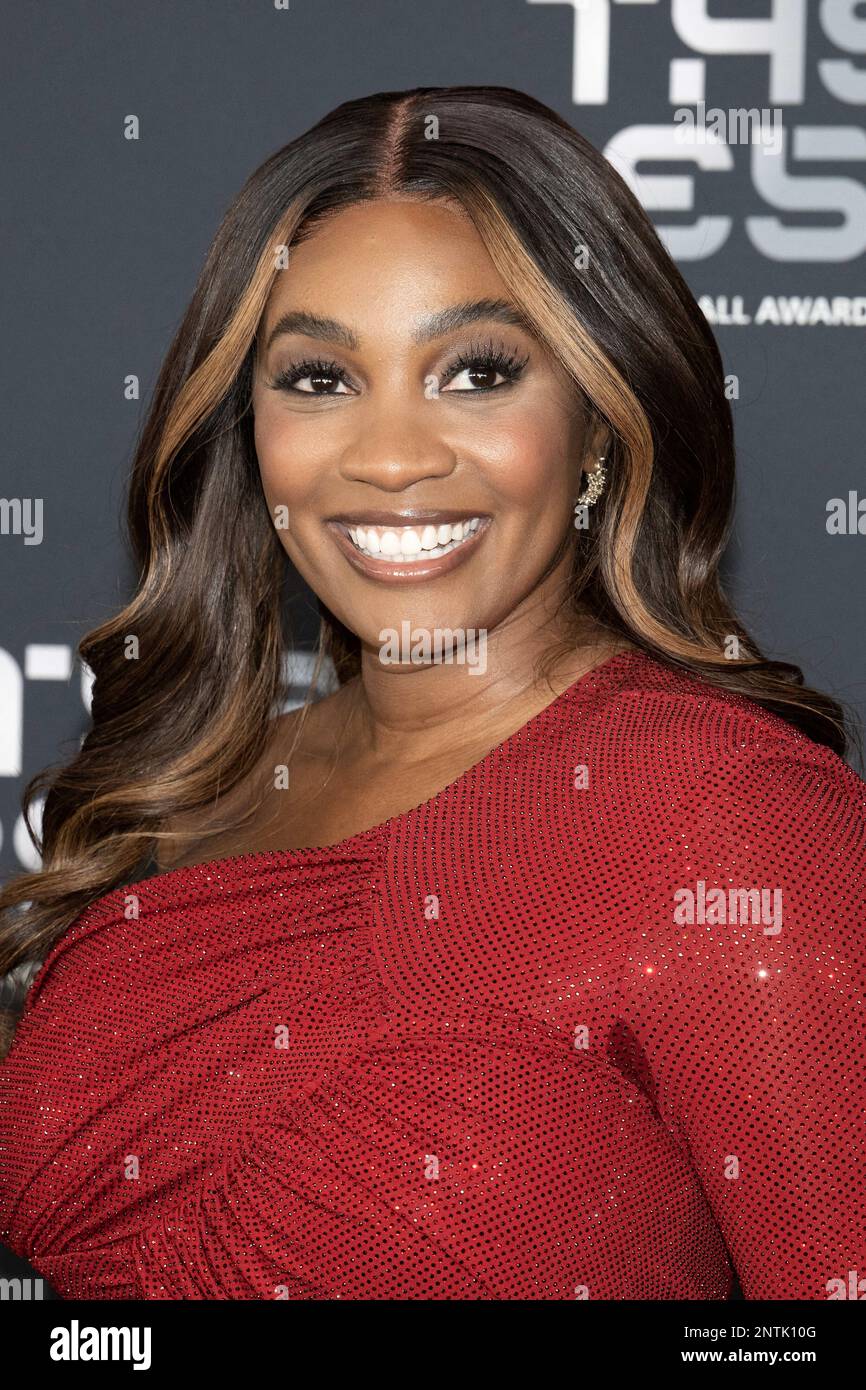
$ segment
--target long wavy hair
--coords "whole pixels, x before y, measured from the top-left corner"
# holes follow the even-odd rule
[[[720,583],[719,564],[729,535],[734,497],[734,433],[720,353],[705,317],[637,199],[603,156],[552,110],[516,89],[462,86],[381,93],[345,103],[267,159],[246,182],[217,231],[187,311],[167,355],[137,441],[129,489],[127,526],[141,576],[128,606],[86,635],[77,649],[94,674],[91,729],[69,764],[40,772],[24,788],[24,817],[43,866],[19,875],[0,892],[0,971],[9,977],[31,969],[91,901],[133,877],[175,817],[200,810],[239,783],[261,753],[282,695],[287,641],[281,596],[288,563],[263,494],[254,445],[251,404],[253,362],[265,304],[290,248],[336,211],[363,200],[393,198],[444,199],[462,206],[481,236],[504,283],[542,341],[569,373],[589,421],[608,430],[608,484],[587,530],[570,529],[574,556],[566,612],[573,616],[575,640],[584,620],[659,659],[750,698],[843,757],[856,725],[838,701],[805,685],[798,666],[766,658],[733,611]],[[359,640],[320,605],[321,633],[313,682],[329,656],[342,683],[360,671]],[[9,1049],[19,1008],[8,1006],[0,1056]],[[30,804],[45,791],[40,834],[31,825]]]

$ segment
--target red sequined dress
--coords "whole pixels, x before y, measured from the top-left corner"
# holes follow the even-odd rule
[[[726,1299],[735,1269],[746,1299],[829,1299],[866,1274],[863,1113],[866,1100],[866,784],[840,759],[753,703],[631,650],[599,665],[429,801],[334,846],[246,854],[177,869],[111,891],[88,907],[44,960],[0,1076],[0,1240],[31,1263],[62,1297],[173,1299]]]

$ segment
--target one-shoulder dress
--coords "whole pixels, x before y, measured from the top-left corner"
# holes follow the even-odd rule
[[[91,903],[51,949],[33,981],[12,1047],[0,1070],[0,1241],[30,1262],[61,1297],[112,1299],[725,1300],[735,1272],[747,1300],[846,1298],[866,1272],[864,1109],[866,1105],[866,784],[842,759],[755,703],[633,649],[600,664],[428,801],[331,846],[232,855],[117,887]]]

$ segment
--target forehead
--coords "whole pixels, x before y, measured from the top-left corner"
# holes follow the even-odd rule
[[[509,298],[508,292],[474,224],[461,207],[441,202],[400,199],[355,204],[329,216],[289,249],[287,267],[278,272],[262,319],[266,339],[278,317],[290,309],[305,309],[359,324],[378,320],[382,328],[394,318],[418,317],[461,300],[484,297]]]

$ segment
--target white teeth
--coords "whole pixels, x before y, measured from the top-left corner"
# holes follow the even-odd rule
[[[355,526],[347,528],[350,538],[358,550],[372,557],[397,558],[410,560],[434,558],[449,551],[463,542],[476,531],[481,521],[481,517],[475,517],[465,522],[443,523],[437,526],[429,524],[420,529],[413,527],[388,528]]]

